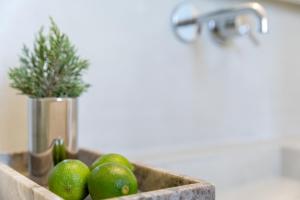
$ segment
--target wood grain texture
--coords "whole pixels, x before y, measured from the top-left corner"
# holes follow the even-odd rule
[[[14,170],[8,166],[0,163],[0,199],[3,200],[60,200],[62,199],[45,188],[37,184],[29,179],[23,175]]]
[[[149,167],[149,166],[137,163],[133,163],[135,166],[135,174],[138,181],[140,193],[137,194],[113,199],[126,200],[174,200],[215,200],[215,189],[213,185],[205,181],[177,174],[165,170]],[[61,198],[54,194],[45,187],[39,185],[33,181],[26,177],[27,153],[17,153],[19,154],[5,155],[0,155],[0,175],[0,200],[61,200]],[[79,159],[89,165],[97,158],[101,155],[97,152],[81,149],[78,154]]]

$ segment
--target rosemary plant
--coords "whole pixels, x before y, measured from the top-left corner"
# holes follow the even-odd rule
[[[34,98],[53,97],[78,97],[90,86],[82,80],[82,73],[87,69],[89,65],[88,61],[79,57],[74,45],[70,41],[67,35],[61,32],[55,23],[52,18],[50,18],[51,24],[49,32],[46,36],[44,33],[43,28],[41,28],[34,42],[34,47],[32,51],[26,46],[24,45],[22,53],[20,57],[20,64],[18,67],[9,69],[9,77],[11,81],[10,86],[20,91],[24,94]]]

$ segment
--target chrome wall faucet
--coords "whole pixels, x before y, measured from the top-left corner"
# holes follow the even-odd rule
[[[254,15],[257,19],[257,26],[258,32],[264,34],[268,32],[268,20],[266,12],[264,8],[258,3],[247,3],[231,7],[231,8],[222,9],[208,13],[202,14],[198,14],[197,8],[190,4],[184,3],[180,3],[175,9],[172,14],[171,18],[172,28],[174,32],[178,39],[184,42],[192,42],[196,40],[199,34],[200,35],[204,25],[207,25],[208,29],[211,33],[212,37],[219,43],[224,44],[231,40],[233,38],[237,36],[243,36],[248,35],[255,42],[257,42],[252,34],[251,24],[247,16]]]

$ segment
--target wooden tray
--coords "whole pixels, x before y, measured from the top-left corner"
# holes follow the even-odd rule
[[[138,182],[140,193],[113,199],[126,200],[204,200],[215,200],[215,189],[213,185],[207,182],[189,177],[177,175],[167,171],[150,167],[140,164],[134,163],[135,167],[135,174],[138,180]],[[45,187],[41,186],[28,178],[27,177],[27,165],[28,155],[25,151],[21,153],[9,154],[0,154],[0,200],[61,200],[61,198],[50,191]],[[78,154],[78,159],[89,165],[97,158],[101,155],[100,154],[92,151],[81,149]],[[85,198],[90,200],[90,197]]]

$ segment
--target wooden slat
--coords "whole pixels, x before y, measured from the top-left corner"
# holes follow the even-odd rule
[[[37,184],[21,174],[4,164],[0,164],[0,199],[3,200],[62,200],[62,199],[45,188]]]

